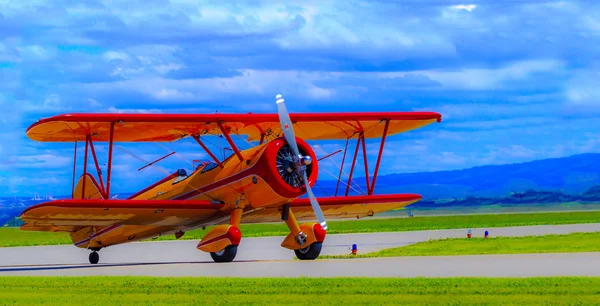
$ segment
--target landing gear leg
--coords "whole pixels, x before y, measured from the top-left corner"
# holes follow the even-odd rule
[[[232,262],[235,258],[237,254],[238,244],[234,245],[229,245],[225,247],[225,248],[215,252],[210,252],[212,259],[216,262]],[[238,228],[241,221],[242,216],[245,203],[245,196],[242,201],[238,201],[237,207],[231,212],[230,221],[230,225],[232,225],[239,234],[241,236]],[[239,236],[237,240],[239,244]],[[229,228],[228,232],[231,230]]]
[[[294,251],[298,259],[305,260],[313,260],[317,258],[320,254],[322,246],[322,242],[317,241],[310,244],[305,245],[307,240],[307,235],[303,232],[298,223],[295,217],[288,204],[287,204],[282,207],[282,218],[286,223],[296,241],[301,248],[299,249],[295,249]]]
[[[283,206],[282,214],[282,218],[286,223],[291,232],[300,246],[305,245],[307,235],[303,233],[295,217],[288,204]]]

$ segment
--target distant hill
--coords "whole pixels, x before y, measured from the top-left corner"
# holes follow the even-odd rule
[[[585,192],[592,187],[600,184],[600,153],[590,153],[561,158],[547,159],[515,164],[473,167],[469,169],[450,171],[397,174],[378,176],[375,193],[419,193],[426,199],[459,198],[465,198],[469,196],[480,197],[499,197],[509,195],[513,192],[523,192],[528,190],[551,191],[560,191],[567,194],[577,194]],[[328,181],[320,180],[319,185],[328,193],[335,190],[335,181]],[[364,189],[365,189],[365,177],[356,177],[352,179]],[[322,190],[315,190],[316,193],[324,194]]]

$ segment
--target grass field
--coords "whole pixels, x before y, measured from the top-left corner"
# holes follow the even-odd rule
[[[487,228],[513,226],[589,223],[600,222],[600,211],[586,211],[580,212],[525,213],[517,214],[493,214],[422,217],[404,218],[376,219],[350,220],[346,221],[329,221],[328,234],[350,233],[385,232],[465,228]],[[15,246],[48,245],[57,244],[70,244],[71,240],[66,233],[25,232],[15,228],[0,228],[0,247]],[[288,231],[284,223],[276,224],[242,224],[240,228],[244,237],[277,236],[286,236]],[[210,228],[206,230],[197,229],[186,233],[181,239],[187,239],[200,240]],[[176,238],[172,235],[157,238],[161,240],[172,240]]]
[[[342,305],[363,304],[378,305],[382,304],[461,305],[538,305],[542,304],[565,305],[581,304],[586,305],[600,305],[600,278],[507,278],[503,279],[487,278],[450,278],[444,279],[416,278],[412,279],[392,278],[281,278],[276,279],[254,278],[165,278],[129,277],[1,277],[0,282],[0,303],[15,305],[42,304],[61,305],[104,305],[129,304],[152,305],[160,304],[179,305],[197,304],[212,305],[236,304],[249,305],[305,305],[309,303]]]
[[[589,233],[576,233],[560,235],[552,235],[517,237],[473,238],[452,238],[422,242],[411,245],[386,249],[380,251],[355,255],[325,256],[320,256],[320,258],[356,258],[379,257],[418,256],[468,255],[497,254],[551,253],[582,252],[600,252],[600,232],[593,232]]]

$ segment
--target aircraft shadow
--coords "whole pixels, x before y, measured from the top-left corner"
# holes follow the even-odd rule
[[[117,267],[151,266],[152,265],[164,265],[187,264],[222,264],[211,261],[188,261],[186,262],[155,262],[133,263],[95,264],[75,264],[71,265],[67,264],[53,264],[31,265],[24,265],[4,266],[0,268],[0,272],[10,272],[29,271],[52,270],[82,269],[96,268]],[[231,263],[250,262],[260,262],[264,260],[236,260]]]

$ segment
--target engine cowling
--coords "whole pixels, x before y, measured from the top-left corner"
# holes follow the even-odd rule
[[[297,174],[295,162],[291,161],[293,154],[286,140],[282,137],[274,140],[268,143],[260,159],[259,175],[273,188],[273,190],[283,197],[288,198],[296,198],[306,193],[306,189],[301,177]],[[315,154],[310,145],[303,140],[296,137],[299,150],[302,156],[306,156],[310,158],[310,164],[304,165],[311,188],[315,184],[318,176],[318,162]]]

